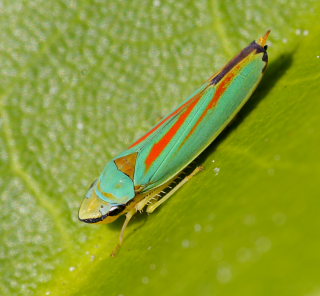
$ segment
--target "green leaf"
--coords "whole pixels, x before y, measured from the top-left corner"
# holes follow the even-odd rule
[[[1,2],[0,115],[0,190],[1,194],[0,255],[0,295],[9,295],[242,295],[318,295],[320,291],[319,281],[320,247],[319,229],[320,125],[319,81],[320,77],[319,1],[230,1],[96,1],[10,1]],[[110,225],[87,225],[77,220],[78,207],[88,187],[110,158],[120,152],[171,110],[248,43],[264,34],[267,29],[271,29],[268,70],[258,89],[233,123],[209,148],[199,161],[206,169],[196,176],[152,215],[138,214],[127,230],[125,243],[116,259],[109,255],[117,242],[123,219]]]

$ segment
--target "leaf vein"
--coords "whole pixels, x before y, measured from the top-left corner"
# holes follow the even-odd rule
[[[70,254],[72,249],[72,242],[71,237],[62,221],[60,221],[61,217],[61,213],[48,196],[41,188],[37,181],[24,170],[20,163],[18,153],[15,146],[15,142],[12,133],[10,125],[10,121],[6,111],[1,103],[0,108],[2,119],[2,123],[4,134],[4,139],[6,143],[8,148],[9,160],[9,164],[11,169],[13,173],[17,176],[24,182],[26,186],[34,195],[38,202],[40,206],[44,208],[51,216],[56,228],[60,234],[63,240],[65,248]]]

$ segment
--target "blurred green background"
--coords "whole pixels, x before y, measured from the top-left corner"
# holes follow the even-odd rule
[[[320,189],[320,96],[320,44],[319,1],[210,0],[178,1],[153,0],[147,1],[5,0],[0,2],[0,162],[0,295],[106,295],[110,296],[155,295],[320,295]],[[209,148],[198,161],[206,169],[195,177],[172,198],[152,215],[138,214],[128,228],[125,244],[116,258],[111,258],[110,253],[116,244],[123,219],[111,225],[87,225],[77,220],[78,207],[88,187],[102,169],[107,160],[125,148],[145,132],[251,41],[260,37],[268,29],[272,30],[269,42],[269,68],[258,89],[233,123]]]

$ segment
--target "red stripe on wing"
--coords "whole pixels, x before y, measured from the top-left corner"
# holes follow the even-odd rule
[[[236,75],[239,68],[239,66],[235,69],[236,71],[229,72],[228,74],[221,83],[218,87],[216,92],[213,98],[204,111],[201,116],[193,127],[192,129],[181,145],[182,146],[186,141],[194,132],[198,126],[202,121],[205,117],[210,109],[214,108],[222,96],[223,94],[227,89],[229,85],[233,79]]]
[[[134,147],[145,140],[147,138],[157,130],[165,123],[180,112],[180,111],[193,101],[196,97],[195,95],[193,98],[192,98],[182,105],[176,110],[167,117],[165,118],[161,121],[153,128],[143,136],[135,142],[129,147],[129,149]]]
[[[172,126],[168,132],[162,137],[160,141],[155,144],[152,148],[151,151],[146,160],[146,165],[147,169],[149,168],[167,146],[178,131],[194,108],[197,104],[201,98],[205,90],[204,90],[199,93],[200,94],[195,95],[192,99],[187,102],[176,111],[176,113],[189,104],[189,105],[180,116],[176,123]]]

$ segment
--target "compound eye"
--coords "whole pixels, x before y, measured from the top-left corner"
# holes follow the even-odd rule
[[[108,213],[108,216],[113,216],[117,215],[122,212],[125,208],[126,207],[123,203],[123,205],[119,205],[111,207]]]

